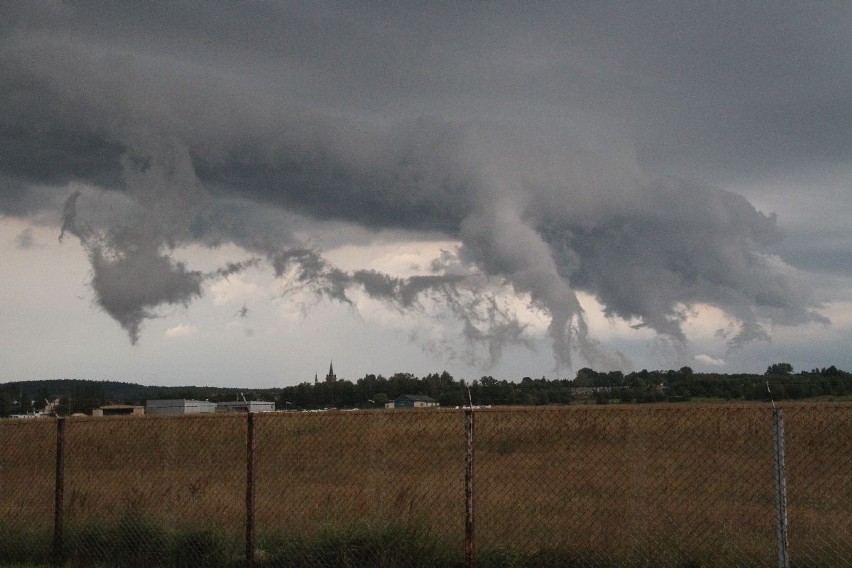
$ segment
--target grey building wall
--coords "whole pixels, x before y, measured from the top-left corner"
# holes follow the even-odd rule
[[[216,403],[205,401],[178,399],[164,399],[162,400],[152,400],[146,401],[145,409],[145,413],[151,415],[173,415],[203,413],[213,413],[216,409]]]
[[[248,402],[239,401],[217,402],[217,410],[221,411],[236,412],[250,412],[254,413],[259,412],[269,412],[275,410],[275,402],[259,401],[246,401]]]

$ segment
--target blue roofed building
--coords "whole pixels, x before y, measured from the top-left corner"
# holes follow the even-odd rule
[[[407,395],[402,395],[389,404],[389,407],[394,408],[419,408],[438,407],[439,403],[434,399],[426,395]]]

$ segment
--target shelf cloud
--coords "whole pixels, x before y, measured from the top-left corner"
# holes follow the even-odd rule
[[[493,358],[507,345],[525,343],[524,325],[485,294],[489,283],[507,287],[547,315],[555,367],[572,367],[577,357],[595,366],[626,367],[627,356],[592,339],[577,292],[592,294],[609,315],[652,330],[674,346],[682,363],[695,359],[683,330],[684,307],[699,303],[717,307],[740,323],[723,337],[731,350],[769,337],[772,326],[826,322],[816,295],[774,249],[784,236],[777,218],[724,186],[788,168],[806,169],[850,158],[849,49],[843,49],[842,23],[851,21],[848,7],[827,3],[807,8],[758,3],[721,7],[659,3],[646,7],[505,6],[485,11],[472,5],[419,8],[404,3],[379,7],[276,2],[241,5],[214,2],[203,9],[179,3],[167,7],[18,4],[0,30],[0,213],[28,218],[65,203],[57,213],[59,238],[79,241],[89,257],[95,302],[137,342],[147,321],[166,305],[188,305],[204,294],[204,282],[258,267],[331,300],[347,303],[356,289],[401,311],[418,310],[425,300],[443,303],[464,323],[466,339],[486,343]],[[454,239],[461,245],[425,274],[407,277],[335,266],[302,235],[334,224]],[[243,248],[252,260],[232,259],[210,273],[193,270],[174,251],[189,244],[213,248],[231,243]]]

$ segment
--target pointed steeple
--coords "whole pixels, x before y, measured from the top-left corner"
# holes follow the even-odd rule
[[[329,372],[325,379],[327,383],[328,382],[335,382],[337,379],[333,369],[333,363],[330,363]]]

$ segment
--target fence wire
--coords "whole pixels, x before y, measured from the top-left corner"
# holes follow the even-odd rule
[[[460,412],[382,412],[310,413],[257,416],[257,493],[256,520],[260,556],[275,566],[435,566],[451,560],[452,552],[463,545],[463,434]]]
[[[657,566],[711,565],[716,566],[773,565],[774,553],[772,439],[767,433],[769,411],[740,408],[634,408],[626,409],[564,409],[481,413],[477,418],[477,487],[480,548],[493,550],[495,554],[523,557],[532,553],[588,566],[632,565]]]
[[[245,414],[64,419],[61,502],[57,501],[57,420],[7,420],[0,423],[0,563],[151,566],[466,566],[466,538],[478,566],[679,567],[778,566],[774,430],[771,406],[759,405],[634,405],[507,408],[474,411],[472,533],[465,531],[465,423],[463,410],[416,410],[255,414],[248,420]],[[784,404],[789,556],[793,567],[852,567],[852,404]],[[56,503],[61,510],[60,554],[54,556]]]
[[[5,420],[0,423],[0,563],[25,562],[35,562],[50,558],[52,542],[54,517],[54,475],[56,459],[56,425],[54,421],[27,419],[23,420]]]
[[[796,566],[852,566],[852,416],[849,406],[831,405],[791,405],[784,408],[786,439],[786,464],[790,551],[791,563]]]
[[[65,523],[64,556],[74,564],[88,565],[126,557],[133,566],[154,566],[169,564],[176,558],[186,566],[204,565],[208,556],[240,558],[240,548],[223,546],[241,537],[244,515],[245,459],[246,417],[235,414],[218,416],[174,416],[139,419],[105,418],[76,418],[69,420],[66,428]]]

